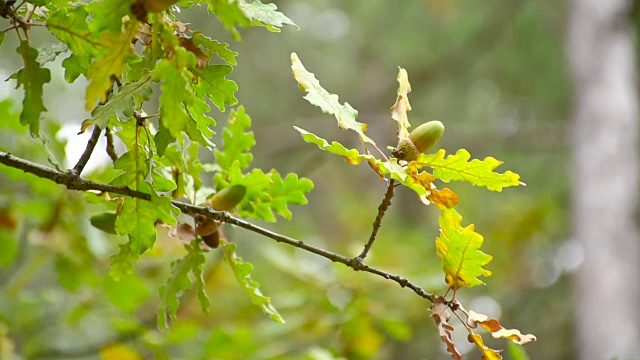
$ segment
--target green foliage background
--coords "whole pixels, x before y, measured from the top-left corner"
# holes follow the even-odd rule
[[[568,156],[565,129],[570,95],[564,52],[565,2],[516,0],[507,2],[444,0],[393,2],[378,0],[358,2],[300,0],[274,3],[301,28],[285,27],[279,35],[260,29],[240,29],[240,43],[203,9],[187,8],[180,17],[219,39],[229,42],[238,64],[229,78],[238,84],[237,98],[251,117],[256,143],[253,153],[255,166],[310,178],[315,184],[307,206],[293,208],[293,221],[268,225],[271,229],[341,253],[356,255],[366,241],[385,187],[366,166],[352,167],[302,141],[293,124],[324,137],[338,140],[350,148],[357,147],[357,137],[337,130],[332,120],[304,101],[291,74],[289,56],[295,50],[326,87],[359,110],[358,120],[370,124],[367,134],[381,145],[396,145],[396,127],[388,112],[395,99],[397,66],[408,69],[411,83],[412,122],[440,119],[448,129],[439,144],[450,153],[463,146],[477,158],[493,156],[504,161],[529,186],[497,195],[461,183],[450,186],[463,199],[456,209],[485,236],[483,250],[494,256],[487,285],[460,292],[462,302],[538,336],[538,341],[525,347],[531,358],[571,358],[571,299],[565,241],[568,234]],[[291,359],[358,358],[447,358],[422,299],[398,286],[237,229],[227,229],[243,258],[255,266],[253,276],[288,323],[278,324],[265,317],[240,288],[218,252],[208,254],[204,274],[211,303],[210,313],[204,316],[193,289],[184,296],[178,314],[180,320],[166,332],[157,331],[155,320],[160,298],[156,291],[168,277],[169,263],[185,255],[181,243],[160,237],[150,255],[143,258],[134,275],[116,283],[107,274],[116,244],[89,224],[89,217],[102,209],[85,205],[91,196],[65,191],[60,187],[3,167],[0,177],[0,219],[12,222],[0,234],[0,286],[0,350],[16,347],[27,358],[97,358],[106,344],[123,344],[149,358]],[[372,265],[409,278],[428,290],[442,292],[445,284],[433,241],[438,234],[438,209],[423,207],[412,192],[402,188],[394,199],[369,260]],[[41,126],[50,154],[43,152],[41,140],[28,138],[28,129],[3,120],[0,124],[2,151],[19,149],[24,157],[46,164],[49,158],[65,159],[64,144],[55,137],[61,123],[73,123],[76,130],[85,118],[83,89],[63,83],[58,60],[47,65],[53,82],[43,88],[49,120]],[[7,77],[22,65],[14,38],[9,36],[0,50],[0,69]],[[33,29],[34,48],[53,41],[44,30]],[[3,101],[0,112],[4,116],[17,111]],[[0,93],[10,96],[22,93],[8,88],[5,82]],[[212,162],[214,153],[202,152],[202,163]],[[219,145],[223,130],[217,126],[214,142]],[[214,111],[213,116],[221,125],[227,117]]]

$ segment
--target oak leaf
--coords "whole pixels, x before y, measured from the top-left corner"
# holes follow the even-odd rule
[[[395,104],[391,108],[391,112],[392,118],[398,122],[399,126],[398,137],[402,139],[410,135],[407,129],[411,126],[408,120],[407,113],[411,108],[408,98],[408,93],[411,92],[411,87],[408,78],[407,71],[403,68],[399,68],[399,72],[397,78],[399,85],[397,92],[398,96]]]
[[[468,151],[464,149],[460,149],[456,154],[445,157],[445,150],[441,149],[436,153],[427,155],[422,153],[416,161],[419,166],[428,166],[434,169],[433,174],[439,179],[445,182],[454,181],[465,181],[480,186],[486,186],[489,190],[501,192],[503,187],[525,185],[519,181],[519,175],[508,170],[502,174],[494,172],[494,169],[504,163],[492,157],[488,157],[483,160],[476,159],[469,161],[470,155]]]
[[[475,328],[479,325],[491,333],[494,338],[505,338],[510,340],[517,344],[522,345],[532,341],[536,341],[537,340],[536,336],[529,334],[522,334],[518,329],[506,329],[501,326],[497,319],[490,318],[484,314],[480,314],[470,310],[468,313],[468,319],[467,323],[471,328]]]
[[[436,248],[437,254],[442,263],[446,282],[452,289],[456,290],[464,286],[469,287],[484,284],[477,276],[490,276],[491,272],[482,268],[492,260],[492,256],[486,254],[479,250],[484,240],[482,236],[476,232],[473,224],[463,228],[461,224],[462,216],[453,208],[445,208],[441,213],[439,221],[441,232],[440,237],[436,238]]]
[[[433,304],[430,309],[432,314],[431,316],[436,324],[441,339],[447,347],[447,351],[451,354],[452,358],[457,360],[462,359],[462,355],[457,349],[452,339],[452,332],[454,329],[448,322],[451,316],[448,306],[446,304],[446,300],[444,297],[436,296]]]
[[[357,132],[362,142],[365,143],[375,144],[375,142],[363,133],[367,130],[368,124],[357,122],[356,119],[358,112],[352,107],[348,103],[340,104],[338,100],[338,96],[330,93],[322,87],[313,73],[308,72],[301,62],[296,53],[291,53],[292,70],[293,74],[301,90],[308,93],[303,97],[313,105],[320,107],[323,112],[335,116],[338,122],[338,127],[342,129],[349,129]]]

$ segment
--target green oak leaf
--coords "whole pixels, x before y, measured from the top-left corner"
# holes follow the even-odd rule
[[[118,111],[122,111],[125,117],[129,117],[133,116],[135,100],[136,96],[140,98],[140,102],[145,101],[150,99],[152,94],[152,83],[150,75],[146,75],[136,82],[125,84],[119,88],[117,94],[112,94],[104,105],[97,106],[91,113],[92,117],[83,121],[81,128],[81,133],[85,131],[90,125],[97,125],[102,129],[106,128],[109,124],[110,118]]]
[[[299,27],[290,19],[280,12],[276,11],[277,7],[276,5],[271,3],[265,4],[258,0],[238,0],[238,7],[241,9],[245,16],[253,22],[266,27],[269,31],[276,32],[280,32],[279,28],[285,25],[291,25],[297,28]]]
[[[84,59],[80,57],[75,54],[72,54],[62,62],[62,66],[65,70],[64,79],[69,83],[73,83],[80,75],[85,74],[90,64],[90,59]]]
[[[264,173],[261,169],[255,169],[250,173],[245,175],[241,173],[237,162],[235,162],[230,171],[229,186],[236,185],[243,185],[248,189],[242,201],[238,205],[240,215],[244,217],[259,219],[272,222],[276,221],[274,211],[288,220],[291,220],[292,214],[287,205],[302,205],[308,202],[305,195],[313,189],[313,184],[311,180],[305,178],[299,179],[296,174],[288,174],[284,179],[276,170],[272,170],[268,173]]]
[[[238,53],[228,49],[229,45],[225,43],[221,43],[206,36],[200,33],[194,33],[192,39],[191,39],[195,45],[201,46],[209,50],[206,53],[210,56],[213,52],[220,58],[226,62],[231,65],[238,65],[235,58],[238,54]]]
[[[190,265],[192,255],[190,251],[184,258],[175,261],[171,263],[171,268],[170,275],[166,283],[159,288],[159,294],[161,298],[161,302],[157,314],[157,318],[158,328],[165,330],[169,328],[169,320],[177,320],[176,316],[180,301],[180,297],[191,287],[191,281],[189,277]]]
[[[357,165],[364,161],[370,162],[374,164],[377,163],[377,159],[371,155],[360,154],[357,149],[348,149],[341,144],[335,141],[333,141],[330,145],[327,140],[321,138],[300,128],[293,126],[297,131],[301,133],[305,142],[316,144],[321,149],[343,157],[347,163]]]
[[[193,180],[193,187],[196,192],[201,188],[202,184],[201,174],[203,170],[204,166],[199,159],[199,153],[198,155],[199,146],[195,143],[189,144],[189,146],[184,156],[185,156],[184,164],[186,165],[186,172]]]
[[[146,149],[140,145],[133,145],[133,149],[122,154],[114,163],[114,169],[124,170],[124,172],[112,180],[110,184],[117,186],[124,186],[131,187],[135,190],[140,190],[140,185],[144,180],[149,172],[149,161]]]
[[[161,63],[157,65],[153,73],[154,82],[162,80],[160,103],[161,124],[167,129],[173,138],[177,138],[186,127],[190,120],[184,105],[192,103],[194,98],[191,87],[191,81],[187,68],[190,66],[195,66],[195,55],[182,48],[178,47],[174,56],[171,60],[163,59]]]
[[[151,175],[154,190],[164,192],[176,190],[176,184],[171,180],[164,177],[157,172],[157,162],[153,160],[151,165],[149,162],[148,153],[144,146],[139,144],[131,150],[125,153],[116,160],[114,164],[114,169],[125,171],[112,180],[110,184],[118,186],[130,187],[137,191],[143,188],[147,185],[143,183],[149,174],[150,168],[152,164]],[[122,130],[118,135],[122,135]]]
[[[217,125],[214,119],[206,115],[211,109],[204,99],[195,96],[193,103],[187,105],[187,110],[191,120],[187,124],[185,131],[191,140],[196,141],[206,147],[210,147],[214,144],[210,140],[214,133],[210,127]]]
[[[38,49],[38,56],[35,60],[42,65],[45,65],[46,63],[54,61],[57,56],[61,53],[68,51],[68,46],[63,43],[52,43],[44,46]]]
[[[196,291],[203,313],[208,313],[210,306],[210,300],[206,292],[206,286],[204,278],[204,266],[206,259],[201,246],[198,238],[197,240],[192,243],[191,248],[192,253],[193,261],[192,271],[195,279]]]
[[[375,142],[363,133],[367,130],[368,124],[357,122],[356,119],[358,112],[347,103],[343,105],[339,103],[338,96],[330,93],[321,86],[314,74],[307,71],[296,54],[292,52],[291,58],[293,74],[301,89],[308,93],[303,97],[313,105],[320,107],[323,112],[335,116],[338,122],[339,129],[349,129],[357,132],[362,142],[376,145]]]
[[[285,321],[272,304],[269,297],[264,296],[259,289],[259,284],[251,278],[251,273],[253,272],[254,268],[252,264],[244,262],[243,259],[236,255],[236,251],[237,245],[234,243],[226,243],[222,245],[224,255],[225,263],[229,265],[239,283],[249,296],[253,304],[261,308],[262,311],[273,320],[280,323],[284,323]]]
[[[194,191],[198,191],[202,185],[201,173],[203,169],[203,165],[198,158],[198,152],[201,147],[198,143],[192,142],[183,150],[177,142],[170,145],[166,148],[164,156],[157,161],[165,167],[171,169],[172,175],[177,189],[171,193],[173,198],[180,198],[188,195],[187,198],[191,199]]]
[[[439,179],[445,182],[454,181],[463,181],[471,183],[475,185],[487,187],[489,190],[501,192],[503,187],[525,185],[519,181],[519,175],[508,170],[502,174],[492,171],[498,166],[504,163],[492,157],[488,157],[483,160],[476,159],[469,161],[470,155],[467,150],[461,149],[454,155],[450,155],[445,158],[445,150],[441,149],[436,153],[427,155],[422,153],[416,161],[419,166],[428,166],[434,169],[433,174]]]
[[[220,0],[206,0],[209,13],[214,13],[220,20],[223,26],[229,30],[235,40],[240,40],[241,38],[240,34],[236,28],[236,26],[246,27],[250,27],[250,21],[239,7],[238,1]]]
[[[223,131],[222,140],[222,151],[215,149],[214,151],[216,158],[217,165],[223,170],[228,171],[234,162],[238,161],[240,170],[247,168],[254,158],[250,151],[256,143],[253,132],[246,131],[251,125],[251,118],[246,114],[243,105],[236,110],[232,110],[227,125]]]
[[[138,56],[133,53],[132,41],[138,30],[140,24],[136,21],[129,21],[125,26],[125,32],[119,32],[105,31],[101,33],[100,42],[109,49],[96,61],[92,63],[87,71],[87,78],[90,82],[87,87],[85,109],[90,110],[94,107],[97,100],[103,103],[107,101],[107,94],[112,86],[112,76],[119,78],[122,76],[125,63],[127,60]]]
[[[86,5],[82,4],[71,9],[61,8],[57,10],[50,15],[46,23],[47,29],[61,41],[68,46],[72,54],[71,56],[63,61],[63,67],[66,69],[65,78],[68,82],[73,82],[81,74],[85,74],[90,65],[92,59],[99,56],[100,52],[106,50],[104,45],[100,42],[99,35],[90,31],[87,21],[89,15]]]
[[[44,84],[50,82],[51,78],[50,71],[42,67],[36,60],[38,56],[38,51],[30,46],[28,40],[22,40],[16,51],[22,56],[24,63],[24,67],[10,77],[17,80],[17,87],[22,86],[25,92],[22,111],[20,115],[20,124],[29,126],[32,136],[39,136],[40,118],[41,113],[47,111],[44,105],[42,97]]]
[[[108,31],[119,32],[122,27],[122,20],[124,16],[128,16],[130,18],[135,18],[135,17],[130,10],[132,0],[103,0],[101,1],[92,1],[87,8],[88,13],[92,15],[91,20],[88,24],[89,29],[94,33],[98,33],[104,31]]]
[[[115,223],[115,230],[118,235],[129,235],[129,241],[128,245],[135,254],[142,254],[154,244],[156,238],[155,221],[159,220],[169,225],[176,225],[178,221],[171,215],[171,211],[179,215],[180,210],[171,204],[171,199],[166,196],[159,196],[150,188],[151,201],[136,198],[124,197],[124,201]]]
[[[483,237],[476,232],[473,224],[463,228],[461,224],[462,217],[454,208],[450,207],[441,211],[439,222],[441,234],[436,240],[436,252],[442,263],[445,274],[445,280],[450,287],[455,290],[465,286],[468,287],[484,284],[477,276],[490,276],[491,272],[482,268],[492,260],[492,256],[486,254],[479,250],[483,242]]]
[[[200,98],[208,97],[221,111],[225,112],[225,105],[233,105],[237,103],[234,93],[239,89],[235,82],[224,78],[234,69],[229,65],[208,65],[203,69],[197,68],[191,69],[198,78],[195,86],[196,96]]]
[[[162,81],[160,102],[161,130],[165,128],[168,134],[163,134],[160,139],[171,140],[179,139],[183,130],[191,139],[207,147],[213,146],[210,140],[214,132],[209,128],[216,124],[214,119],[205,114],[211,109],[204,99],[205,94],[200,93],[201,85],[193,85],[193,74],[199,75],[196,70],[196,58],[193,53],[181,47],[177,47],[171,60],[164,59],[156,68],[153,73],[153,81]],[[169,143],[164,141],[156,144],[165,146]],[[163,148],[159,148],[159,155],[163,154]],[[228,81],[222,76],[221,82]],[[198,78],[198,82],[206,80]]]
[[[177,320],[176,316],[179,305],[180,298],[185,292],[189,290],[192,284],[189,273],[193,273],[195,280],[196,290],[203,312],[207,313],[210,305],[210,301],[206,293],[203,271],[205,261],[205,257],[200,246],[201,240],[196,239],[189,245],[184,245],[187,252],[186,256],[171,263],[171,273],[166,283],[160,287],[159,292],[161,298],[161,302],[157,319],[159,329],[168,329],[170,320]]]

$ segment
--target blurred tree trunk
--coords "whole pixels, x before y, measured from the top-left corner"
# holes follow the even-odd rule
[[[575,276],[576,330],[579,359],[637,359],[640,353],[640,266],[639,237],[636,222],[638,199],[638,99],[636,79],[635,38],[630,19],[631,2],[623,0],[572,0],[569,39],[571,64],[575,79],[575,108],[571,131],[573,138],[575,181],[573,208],[574,236],[583,246],[586,260]]]

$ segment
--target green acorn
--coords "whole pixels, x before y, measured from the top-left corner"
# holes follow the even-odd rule
[[[91,225],[98,229],[110,234],[116,234],[115,227],[115,223],[117,216],[115,213],[108,212],[102,213],[91,217],[90,220]]]
[[[218,192],[209,200],[209,204],[214,210],[219,211],[230,211],[239,204],[244,197],[246,193],[246,186],[242,185],[233,185]]]
[[[392,155],[399,160],[412,161],[417,159],[420,154],[426,151],[436,144],[444,132],[444,125],[439,121],[430,121],[419,126],[410,133],[408,137],[400,139],[397,147],[392,151]]]

